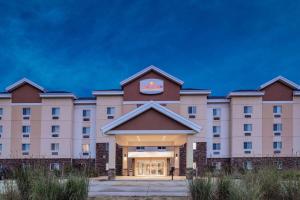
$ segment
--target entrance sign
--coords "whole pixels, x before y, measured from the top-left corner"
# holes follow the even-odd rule
[[[140,92],[144,94],[158,94],[163,92],[164,88],[163,80],[157,79],[145,79],[140,81]]]

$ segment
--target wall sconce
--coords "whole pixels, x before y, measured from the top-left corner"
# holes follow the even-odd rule
[[[175,158],[177,159],[178,158],[178,154],[175,154]]]
[[[128,157],[126,156],[128,155],[124,154],[124,158]]]

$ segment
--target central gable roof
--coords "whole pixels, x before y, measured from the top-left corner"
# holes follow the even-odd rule
[[[154,71],[173,81],[180,85],[182,85],[184,82],[181,80],[175,77],[160,69],[152,65],[148,67],[135,74],[124,80],[120,82],[121,86],[122,86],[141,76],[145,74],[150,71]]]
[[[103,133],[109,134],[109,130],[110,131],[119,126],[144,113],[147,113],[147,111],[154,110],[173,120],[178,123],[192,130],[193,131],[188,133],[197,133],[201,131],[201,127],[185,118],[157,103],[153,102],[148,102],[150,103],[145,104],[134,110],[128,113],[108,124],[102,127],[101,129]]]
[[[21,86],[21,85],[28,84],[41,91],[44,92],[44,88],[30,80],[26,78],[22,78],[22,79],[14,83],[6,88],[6,91],[9,92],[10,92]]]
[[[278,81],[291,88],[295,90],[300,89],[300,86],[292,81],[291,81],[286,78],[282,76],[278,76],[269,81],[261,85],[259,89],[261,90],[276,82],[278,82]]]

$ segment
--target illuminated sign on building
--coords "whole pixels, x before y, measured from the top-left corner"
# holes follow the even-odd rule
[[[163,92],[163,80],[157,79],[144,79],[146,80],[141,80],[140,83],[140,92],[144,94],[158,94]]]

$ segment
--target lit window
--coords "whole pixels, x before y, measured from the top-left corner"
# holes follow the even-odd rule
[[[273,113],[276,114],[281,114],[282,112],[282,106],[281,106],[275,105],[277,106],[273,106]]]
[[[252,124],[244,124],[244,131],[247,132],[251,132],[252,130]]]
[[[197,113],[197,109],[196,106],[188,106],[188,114],[191,115],[195,115]]]
[[[23,116],[27,116],[31,115],[31,109],[29,108],[23,108],[23,112],[22,110]]]
[[[60,115],[60,108],[56,107],[53,107],[52,110],[52,116],[57,117]]]
[[[90,149],[90,145],[88,144],[83,144],[82,147],[82,151],[83,155],[89,155]]]
[[[221,108],[213,108],[213,117],[220,117],[221,115]]]
[[[252,114],[253,110],[253,107],[251,106],[244,106],[244,114]]]
[[[197,143],[193,143],[193,150],[196,150],[197,148]]]
[[[244,150],[251,150],[252,148],[252,142],[244,142]]]

